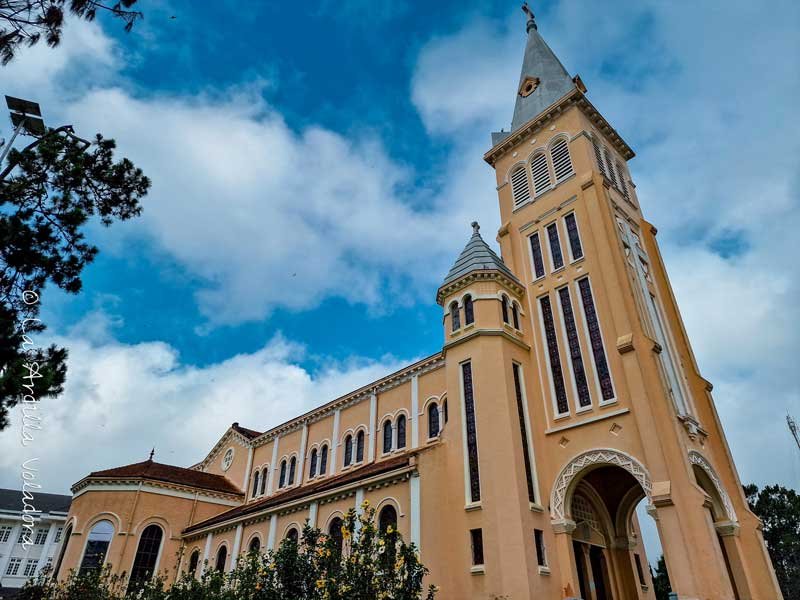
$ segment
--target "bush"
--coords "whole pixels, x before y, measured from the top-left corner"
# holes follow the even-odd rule
[[[423,580],[429,571],[420,563],[415,546],[406,544],[396,530],[379,531],[375,523],[375,512],[365,501],[359,514],[351,508],[342,523],[341,550],[333,538],[306,524],[298,542],[288,539],[284,540],[276,551],[253,553],[240,557],[233,571],[224,573],[208,568],[208,563],[200,577],[183,574],[171,588],[166,586],[166,574],[157,576],[134,589],[127,589],[126,574],[113,574],[110,565],[100,571],[79,574],[72,572],[62,583],[53,582],[46,573],[24,587],[20,599],[26,600],[339,600],[433,600],[437,590],[433,585],[424,590]]]

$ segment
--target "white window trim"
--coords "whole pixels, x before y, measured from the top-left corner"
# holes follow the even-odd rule
[[[573,402],[576,415],[590,411],[594,408],[594,401],[590,391],[590,404],[584,407],[580,406],[580,400],[577,385],[577,379],[573,367],[570,348],[564,317],[564,308],[559,290],[567,288],[570,298],[570,303],[574,318],[576,315],[572,301],[572,295],[569,288],[569,283],[554,289],[558,304],[559,310],[559,328],[561,335],[564,348],[564,352],[567,356],[568,367],[570,375],[571,386],[573,395]],[[578,341],[581,354],[581,359],[584,369],[586,373],[585,348],[581,342],[581,336],[578,334]],[[579,326],[575,317],[576,332],[579,331]]]
[[[545,360],[546,371],[544,375],[549,385],[552,409],[553,409],[554,421],[560,420],[571,415],[571,411],[568,410],[562,413],[558,411],[557,397],[552,374],[552,367],[550,359],[550,355],[541,303],[541,298],[549,296],[549,292],[536,297],[537,311],[539,317],[541,338],[543,346],[543,352]],[[559,357],[561,354],[561,349],[559,346]],[[551,300],[551,311],[552,309],[552,298]],[[563,376],[563,366],[562,368],[562,378]]]
[[[594,352],[591,352],[591,364],[599,406],[605,406],[613,404],[618,401],[618,389],[614,377],[610,356],[608,352],[600,316],[597,297],[594,291],[592,283],[589,276],[577,278],[574,282],[575,293],[577,294],[577,302],[580,307],[580,312],[584,337],[591,350],[591,341],[585,309],[580,291],[579,282],[584,279],[588,280],[590,290],[594,303],[600,336],[609,372],[609,376],[614,392],[614,397],[610,399],[604,399],[602,393],[597,366],[595,362]]]

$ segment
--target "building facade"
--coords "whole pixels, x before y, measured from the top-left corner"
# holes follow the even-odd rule
[[[24,520],[25,498],[20,490],[0,489],[0,598],[5,598],[8,592],[22,587],[29,578],[36,577],[46,567],[51,566],[57,548],[61,541],[72,496],[63,495],[36,493],[33,502],[29,504],[37,513],[29,513],[35,517],[34,521]]]
[[[533,598],[652,599],[654,594],[635,510],[642,501],[657,525],[673,589],[679,599],[773,599],[781,597],[755,515],[748,508],[711,395],[712,385],[701,376],[687,337],[656,240],[656,228],[645,220],[627,163],[635,153],[589,101],[581,78],[571,77],[542,38],[528,10],[527,41],[511,129],[492,134],[492,147],[483,158],[495,170],[502,226],[496,234],[502,258],[489,247],[474,222],[471,238],[437,292],[445,338],[441,352],[267,431],[255,431],[233,424],[201,462],[187,469],[147,462],[90,474],[76,484],[57,573],[107,562],[137,578],[157,570],[171,574],[208,568],[231,569],[238,555],[255,548],[271,549],[306,523],[334,531],[345,513],[366,499],[416,545],[443,599]]]

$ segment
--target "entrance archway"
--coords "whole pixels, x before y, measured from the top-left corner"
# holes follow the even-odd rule
[[[574,458],[560,473],[551,497],[551,515],[557,529],[570,537],[563,541],[569,544],[569,557],[572,561],[575,588],[571,593],[586,600],[621,600],[647,598],[652,594],[652,582],[647,564],[647,559],[635,509],[642,500],[649,497],[652,487],[649,475],[641,463],[629,455],[615,450],[603,449],[584,453]]]

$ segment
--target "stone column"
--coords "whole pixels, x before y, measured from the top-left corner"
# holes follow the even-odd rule
[[[243,525],[240,523],[237,527],[235,532],[235,536],[232,549],[231,556],[230,565],[227,571],[232,571],[235,567],[238,560],[240,550],[242,534],[243,530]]]
[[[563,596],[567,598],[578,598],[580,593],[578,574],[574,558],[572,533],[576,527],[575,521],[567,519],[551,521],[552,526],[555,533],[555,555],[556,559],[554,564],[558,565],[560,577],[560,590]]]
[[[715,528],[719,537],[720,542],[727,557],[730,568],[730,573],[733,578],[732,584],[736,587],[740,600],[751,600],[753,596],[750,583],[750,576],[747,567],[747,565],[743,559],[743,554],[739,538],[739,524],[731,521],[715,523]]]

